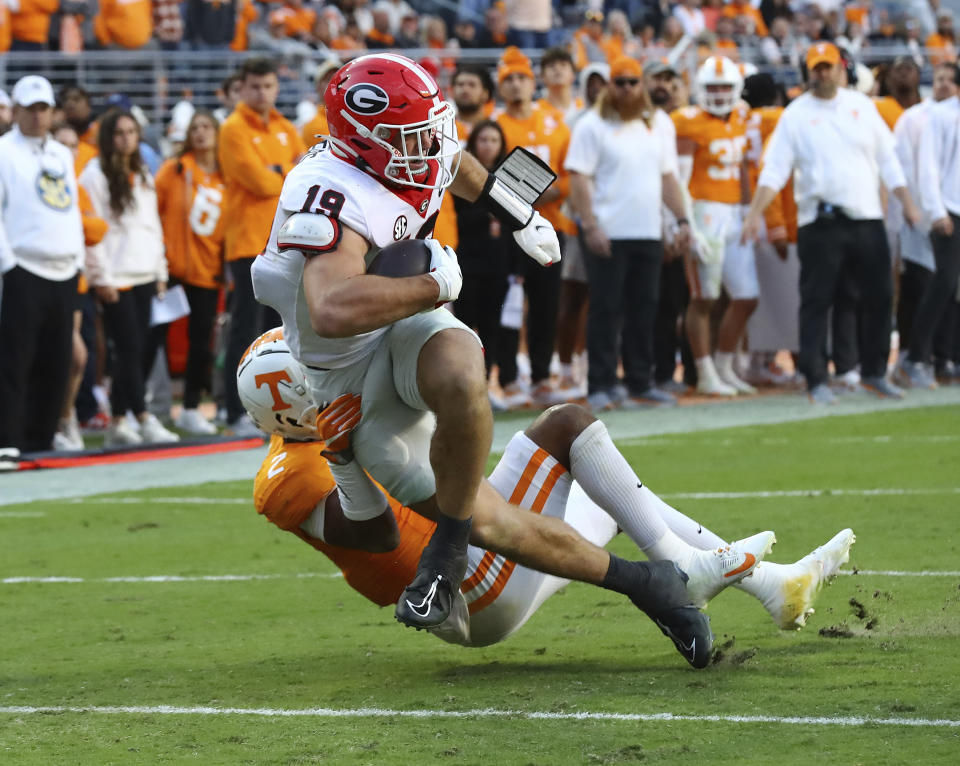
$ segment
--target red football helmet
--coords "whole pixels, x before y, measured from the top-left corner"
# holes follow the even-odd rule
[[[396,184],[421,188],[445,188],[451,183],[458,167],[460,148],[456,131],[454,106],[441,98],[437,83],[422,66],[403,56],[390,53],[380,53],[359,57],[341,68],[332,78],[325,92],[325,104],[332,148],[338,155],[355,163],[358,167]]]

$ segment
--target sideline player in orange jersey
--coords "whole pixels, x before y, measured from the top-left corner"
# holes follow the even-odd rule
[[[529,59],[513,45],[504,51],[497,69],[498,84],[505,107],[495,118],[503,130],[508,154],[516,147],[523,147],[547,163],[557,175],[557,180],[541,197],[535,208],[555,227],[563,251],[565,237],[576,235],[576,226],[560,210],[569,192],[569,173],[563,168],[570,137],[570,130],[554,109],[544,110],[533,101],[536,80]],[[526,328],[531,371],[531,391],[527,391],[518,379],[515,355],[519,334],[507,330],[500,344],[500,355],[497,360],[505,404],[510,408],[526,406],[531,400],[542,405],[553,403],[554,389],[550,379],[549,367],[554,348],[561,276],[561,269],[535,269],[527,267],[519,273],[529,305]]]
[[[737,376],[733,368],[735,353],[749,317],[757,305],[758,285],[752,244],[740,244],[743,206],[749,199],[748,179],[745,170],[746,133],[749,110],[740,100],[743,79],[738,67],[727,58],[711,55],[697,71],[695,86],[698,106],[682,108],[672,114],[677,133],[678,153],[694,156],[689,189],[693,202],[695,246],[687,257],[687,273],[691,296],[686,325],[698,376],[697,390],[703,394],[727,396],[756,393],[755,389]],[[721,322],[717,338],[716,367],[710,353],[710,313],[723,285],[731,300]]]
[[[502,640],[522,626],[544,600],[566,584],[565,555],[610,556],[594,547],[607,544],[621,528],[653,559],[665,558],[661,541],[675,537],[672,554],[690,576],[686,589],[692,603],[703,604],[733,582],[762,601],[779,627],[796,630],[805,623],[819,588],[847,558],[854,536],[848,529],[793,565],[757,564],[774,538],[769,531],[731,545],[667,505],[642,484],[609,438],[605,426],[579,406],[563,405],[549,409],[524,431],[514,436],[489,480],[499,493],[533,513],[508,512],[503,518],[479,509],[458,605],[453,618],[432,631],[448,641],[476,647]],[[342,570],[349,585],[379,606],[389,605],[399,598],[435,525],[380,493],[367,519],[349,521],[340,506],[338,486],[349,451],[349,432],[360,416],[360,400],[344,396],[318,415],[313,401],[299,393],[302,375],[275,332],[256,341],[238,371],[238,387],[251,416],[275,435],[256,479],[253,495],[258,512],[328,556]],[[494,552],[506,536],[522,530],[525,541],[544,536],[555,540],[554,558],[546,562],[553,576],[542,574]],[[647,543],[655,525],[663,525],[665,535],[654,546]],[[677,648],[695,665],[699,660],[679,643]],[[349,486],[352,495],[365,490]]]

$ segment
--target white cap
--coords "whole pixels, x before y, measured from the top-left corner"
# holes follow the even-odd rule
[[[28,75],[23,77],[15,84],[12,94],[12,99],[15,104],[26,107],[39,103],[44,103],[52,107],[56,105],[52,86],[46,78],[36,75]]]
[[[8,107],[12,106],[12,102],[8,94],[4,90],[0,89],[0,107]]]

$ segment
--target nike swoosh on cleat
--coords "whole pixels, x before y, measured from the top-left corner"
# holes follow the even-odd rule
[[[696,638],[693,638],[689,646],[685,645],[679,638],[675,636],[671,630],[659,620],[656,620],[657,624],[661,629],[675,644],[683,653],[688,653],[691,659],[695,657],[696,651]]]
[[[429,614],[432,606],[432,602],[435,597],[437,586],[441,576],[439,576],[432,584],[428,592],[420,604],[414,605],[410,600],[406,600],[406,604],[414,614],[421,618],[426,618]],[[417,611],[425,605],[426,607],[423,612]]]
[[[738,567],[724,574],[724,578],[728,578],[749,570],[756,563],[756,559],[754,555],[750,553],[745,553],[745,562]]]

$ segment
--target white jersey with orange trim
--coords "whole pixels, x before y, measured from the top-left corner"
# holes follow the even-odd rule
[[[392,499],[388,502],[397,520],[401,544],[393,551],[382,554],[348,551],[312,538],[301,528],[319,504],[334,488],[333,478],[321,454],[322,443],[285,443],[278,437],[273,437],[270,450],[255,480],[254,495],[256,510],[277,526],[291,532],[330,558],[343,572],[348,585],[381,607],[395,602],[415,572],[419,558],[435,526]],[[470,618],[431,631],[444,640],[468,646],[482,646],[496,643],[518,630],[547,598],[568,583],[564,580],[529,569],[493,553],[471,545],[468,550],[468,567],[461,588]],[[587,497],[557,460],[522,433],[517,433],[507,446],[489,480],[502,497],[530,511],[562,519],[592,543],[604,547],[617,533],[616,523]]]
[[[307,365],[328,369],[343,368],[369,356],[386,327],[346,338],[322,338],[312,331],[302,280],[304,257],[299,251],[280,252],[277,245],[278,231],[287,218],[296,213],[307,212],[326,216],[332,220],[336,231],[343,225],[357,232],[371,244],[368,260],[381,248],[395,241],[414,238],[424,239],[432,234],[446,190],[388,187],[376,178],[333,154],[326,142],[316,146],[293,168],[284,181],[271,232],[264,251],[257,257],[252,268],[254,291],[258,300],[275,309],[283,320],[284,336],[295,358]]]

